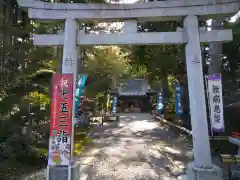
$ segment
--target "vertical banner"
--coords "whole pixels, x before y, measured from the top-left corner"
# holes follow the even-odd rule
[[[176,84],[175,87],[175,103],[176,115],[182,115],[183,112],[182,107],[182,102],[181,102],[183,91],[183,86],[179,84]]]
[[[80,97],[82,96],[84,89],[87,78],[87,76],[88,75],[84,74],[80,76],[80,79],[78,83],[77,84],[76,88],[75,103],[75,117],[77,114],[78,106],[80,103]]]
[[[106,106],[107,112],[109,110],[110,106],[110,94],[107,94],[107,99]]]
[[[49,149],[48,164],[49,166],[56,165],[69,165],[71,157],[71,132],[72,120],[73,86],[73,74],[54,74],[52,80],[52,98],[51,105],[50,126]]]
[[[113,114],[115,115],[117,113],[117,109],[118,99],[117,95],[114,95],[113,98],[112,113]]]
[[[157,105],[158,115],[161,115],[164,107],[164,106],[163,102],[164,104],[163,97],[163,90],[160,90],[159,94],[158,92],[157,101]]]
[[[212,132],[224,132],[225,127],[224,126],[223,107],[222,90],[221,75],[219,74],[215,75],[208,75],[207,78],[208,96],[209,106],[211,122],[211,126]]]

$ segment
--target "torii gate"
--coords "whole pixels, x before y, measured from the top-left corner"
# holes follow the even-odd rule
[[[29,18],[40,20],[52,20],[56,21],[65,20],[65,29],[64,34],[44,35],[34,35],[34,44],[38,46],[63,46],[63,54],[62,73],[73,73],[76,80],[77,48],[78,45],[100,45],[155,44],[185,44],[188,83],[190,103],[191,119],[193,138],[194,162],[189,164],[188,169],[188,180],[222,180],[220,169],[212,164],[209,141],[203,77],[201,55],[200,42],[207,42],[232,41],[232,30],[221,30],[205,31],[200,29],[198,25],[198,18],[208,19],[218,15],[226,17],[236,14],[239,10],[240,5],[238,0],[174,0],[129,4],[84,4],[70,3],[66,4],[60,3],[47,3],[36,0],[18,0],[19,5],[28,9]],[[102,21],[124,21],[124,33],[98,35],[90,34],[85,34],[78,31],[77,20],[81,22]],[[184,19],[184,27],[181,31],[171,32],[149,32],[137,33],[137,21],[179,21]],[[69,64],[64,62],[70,58],[74,61]]]

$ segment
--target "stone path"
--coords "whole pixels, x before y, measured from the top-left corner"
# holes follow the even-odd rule
[[[81,166],[80,170],[81,174],[81,180],[161,180],[176,180],[178,175],[182,173],[188,160],[186,156],[191,149],[189,141],[183,136],[178,135],[167,128],[168,127],[160,126],[158,122],[152,120],[151,116],[147,114],[130,114],[126,115],[122,114],[119,127],[114,123],[104,124],[104,127],[99,127],[94,130],[95,139],[93,145],[89,146],[80,158]],[[11,178],[11,180],[46,180],[46,169],[42,169],[20,178]],[[212,157],[215,164],[222,168],[223,172],[224,180],[228,180],[227,166],[222,164],[217,157]],[[240,180],[240,176],[236,176],[233,180]]]
[[[152,120],[152,116],[148,114],[121,114],[119,126],[115,123],[106,124],[103,128],[98,128],[94,135],[96,136],[93,145],[87,149],[80,159],[81,165],[80,172],[81,170],[82,180],[141,180],[176,180],[178,175],[183,172],[187,161],[186,153],[192,149],[186,139],[182,136],[176,135],[170,131],[165,127],[161,127],[158,122]]]

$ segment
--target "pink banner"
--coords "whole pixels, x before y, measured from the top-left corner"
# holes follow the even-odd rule
[[[70,136],[71,138],[72,120],[72,115],[73,109],[72,111],[73,99],[73,74],[54,74],[52,80],[52,95],[51,108],[50,127],[49,150],[49,154],[48,165],[69,165],[70,162],[71,142]]]

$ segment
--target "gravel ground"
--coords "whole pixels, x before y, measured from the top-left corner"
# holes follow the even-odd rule
[[[80,158],[81,167],[80,169],[82,177],[87,177],[80,180],[177,180],[177,176],[185,171],[185,166],[188,160],[187,155],[192,148],[189,142],[185,137],[171,131],[167,127],[159,126],[158,122],[152,120],[151,116],[147,114],[130,114],[126,115],[122,114],[118,126],[115,122],[109,123],[105,123],[103,127],[99,127],[94,130],[94,142],[86,150]],[[20,180],[46,180],[46,169],[43,169],[20,178]],[[217,158],[213,158],[214,163],[223,168],[224,179],[228,180],[227,171],[227,167],[222,165]],[[233,180],[240,180],[238,177]]]
[[[46,180],[46,167],[45,169],[41,169],[41,170],[35,172],[28,175],[26,175],[20,179],[23,180]]]
[[[129,114],[126,116],[122,115],[118,127],[115,123],[104,125],[104,128],[97,133],[95,133],[94,150],[98,152],[95,156],[95,158],[91,158],[90,155],[84,155],[80,160],[84,167],[80,174],[84,173],[88,175],[87,180],[131,180],[176,180],[178,175],[184,172],[184,168],[187,161],[186,152],[192,149],[188,144],[186,139],[182,136],[177,136],[165,127],[159,127],[159,123],[152,120],[152,116],[145,114]],[[91,153],[91,149],[87,151]]]

